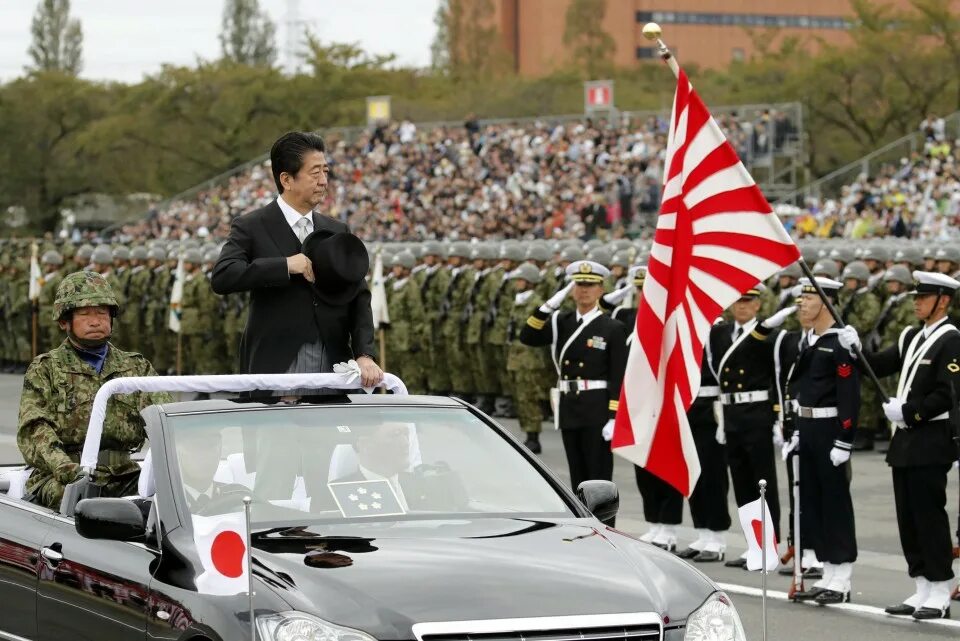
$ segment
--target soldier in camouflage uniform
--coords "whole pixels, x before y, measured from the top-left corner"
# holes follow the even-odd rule
[[[54,510],[59,506],[65,486],[78,478],[80,456],[95,394],[104,383],[118,377],[156,375],[150,363],[140,354],[121,351],[109,343],[111,325],[118,312],[117,301],[108,283],[101,275],[91,272],[76,272],[64,278],[57,292],[53,314],[68,337],[60,346],[34,359],[25,375],[19,410],[17,442],[27,466],[35,468],[25,487],[35,501]],[[118,497],[135,493],[140,470],[129,454],[142,446],[146,435],[140,411],[146,406],[170,401],[168,394],[136,393],[112,397],[108,403],[97,466],[92,479],[100,488],[100,495]]]
[[[848,324],[853,326],[864,335],[869,334],[876,324],[881,312],[882,302],[869,287],[870,272],[866,264],[861,261],[851,261],[844,269],[841,275],[843,286],[838,295],[839,313],[844,325]],[[852,449],[859,451],[873,449],[873,442],[882,417],[877,388],[871,381],[864,381],[861,387],[861,400],[857,430]]]
[[[525,260],[535,265],[540,272],[540,280],[536,287],[537,294],[542,298],[546,299],[550,296],[558,289],[559,278],[552,263],[552,254],[548,246],[540,244],[531,244],[525,255]]]
[[[129,345],[144,354],[147,358],[152,357],[150,336],[145,333],[146,319],[146,309],[152,273],[147,266],[148,251],[145,247],[139,246],[129,250],[130,266],[126,273],[124,298],[126,303],[121,312],[120,323],[124,328]]]
[[[214,316],[218,314],[219,304],[208,280],[202,270],[203,256],[200,249],[192,248],[184,251],[184,269],[185,275],[181,305],[181,316],[180,329],[182,336],[182,373],[187,374],[217,374],[217,363],[211,360],[211,355],[206,347],[214,338]]]
[[[446,394],[451,390],[451,384],[446,353],[446,346],[440,334],[440,320],[444,297],[450,282],[450,272],[443,263],[445,252],[443,246],[437,241],[424,242],[423,261],[425,268],[416,274],[415,279],[419,284],[425,311],[425,317],[430,329],[429,369],[427,375],[427,387],[431,393]]]
[[[542,451],[539,441],[544,416],[540,392],[547,367],[548,354],[544,348],[527,346],[519,341],[520,330],[535,311],[545,301],[537,293],[536,286],[540,279],[540,270],[531,263],[524,263],[510,273],[509,277],[515,285],[515,295],[508,325],[508,341],[506,367],[511,379],[511,389],[521,430],[527,435],[525,445],[535,453]]]
[[[7,304],[6,308],[7,320],[6,326],[9,333],[9,357],[12,364],[11,373],[23,373],[32,356],[31,334],[32,330],[32,304],[29,298],[29,271],[27,263],[23,259],[13,258],[9,264],[5,278],[7,282]]]
[[[487,244],[478,244],[471,249],[471,256],[474,280],[470,290],[467,306],[461,314],[465,327],[464,342],[471,366],[476,395],[475,405],[483,412],[493,415],[495,399],[501,389],[499,377],[494,368],[496,364],[486,344],[485,326],[486,316],[501,281],[498,273],[494,271],[492,263],[496,261],[497,251],[494,246]]]
[[[156,248],[154,252],[158,264],[152,268],[153,274],[147,310],[147,332],[152,337],[153,347],[153,364],[162,375],[170,372],[176,367],[176,335],[169,330],[170,298],[179,253],[175,248],[168,253],[164,249]],[[155,259],[150,259],[152,265]]]
[[[441,340],[446,358],[446,366],[449,370],[452,393],[467,400],[471,399],[475,388],[465,341],[465,333],[460,312],[466,308],[474,278],[474,270],[467,262],[470,257],[470,248],[468,243],[458,242],[451,248],[448,264],[451,269],[451,279],[441,305],[440,330]]]
[[[501,245],[499,256],[499,261],[492,272],[497,283],[487,314],[487,342],[493,362],[492,371],[499,376],[501,395],[495,401],[495,417],[515,417],[515,407],[512,401],[512,378],[506,367],[508,335],[507,330],[514,305],[515,284],[508,274],[519,266],[525,254],[521,245]]]
[[[56,250],[48,250],[41,256],[41,267],[43,272],[38,299],[38,316],[37,320],[38,338],[38,353],[49,351],[61,341],[61,333],[57,324],[53,317],[53,308],[57,289],[63,278],[62,267],[64,259]]]
[[[389,369],[403,380],[411,394],[422,394],[426,392],[426,369],[422,357],[430,350],[429,337],[430,328],[427,322],[420,287],[410,275],[417,261],[410,251],[401,251],[390,258],[390,266],[393,276],[391,284],[386,287],[387,301],[390,323],[385,328],[387,349],[386,358]]]

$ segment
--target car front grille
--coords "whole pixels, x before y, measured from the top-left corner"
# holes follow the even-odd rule
[[[662,619],[654,613],[626,613],[624,614],[594,615],[444,622],[417,623],[412,628],[417,641],[661,641],[663,632]]]

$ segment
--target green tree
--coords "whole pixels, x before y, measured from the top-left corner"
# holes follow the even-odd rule
[[[438,37],[434,42],[433,60],[443,62],[442,68],[457,81],[476,82],[482,79],[501,76],[510,68],[509,56],[504,46],[495,22],[496,8],[493,0],[443,0],[434,19],[438,25]]]
[[[609,72],[612,67],[612,57],[616,50],[615,40],[603,29],[603,19],[606,12],[606,0],[572,0],[565,15],[565,26],[562,43],[570,50],[573,63],[585,73],[587,77],[595,79]]]
[[[82,52],[83,36],[80,21],[70,17],[70,0],[42,0],[38,4],[31,25],[32,42],[28,49],[28,53],[34,63],[27,67],[28,71],[55,71],[77,76],[82,68]]]
[[[276,59],[275,26],[265,12],[261,11],[258,0],[227,0],[223,10],[220,40],[223,58],[236,63],[255,66],[272,66]]]
[[[449,71],[450,67],[449,33],[447,19],[450,9],[449,4],[449,0],[440,0],[434,16],[434,23],[436,27],[436,33],[431,45],[431,67],[434,72],[443,73]]]

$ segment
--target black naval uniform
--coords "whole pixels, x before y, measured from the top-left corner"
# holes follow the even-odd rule
[[[729,530],[731,523],[727,499],[729,487],[725,446],[716,441],[717,424],[714,412],[714,403],[719,401],[720,387],[712,370],[711,353],[708,345],[701,366],[701,380],[698,394],[686,413],[701,466],[700,476],[689,498],[689,505],[694,528],[720,532]]]
[[[790,441],[797,427],[792,402],[796,394],[794,373],[797,360],[801,351],[810,345],[806,330],[781,331],[774,340],[774,367],[777,390],[777,403],[773,408],[779,414],[784,442]],[[790,452],[785,461],[789,491],[788,546],[794,546],[796,541],[795,524],[795,498],[792,490],[795,481],[794,476],[793,459],[800,454],[795,450]],[[796,550],[795,553],[799,563],[802,550]]]
[[[679,525],[682,520],[683,496],[678,490],[644,468],[634,465],[637,486],[642,498],[643,503],[644,517],[647,522],[652,524]],[[611,313],[612,318],[622,323],[629,333],[636,323],[637,308],[616,307]],[[726,504],[724,494],[724,509]]]
[[[575,310],[546,313],[539,309],[534,312],[520,332],[521,343],[531,346],[553,346],[553,359],[558,369],[560,393],[558,420],[574,491],[583,480],[612,480],[613,460],[610,444],[601,437],[604,425],[616,415],[627,357],[626,332],[623,325],[602,312],[599,307],[588,313],[579,321]],[[606,385],[591,388],[591,382],[602,382]]]
[[[940,337],[927,349],[925,344],[942,325],[938,323],[921,343],[917,335],[923,329],[913,326],[904,329],[897,344],[881,352],[863,354],[879,377],[900,372],[901,377],[909,376],[911,369],[916,369],[911,386],[906,390],[903,411],[905,426],[895,430],[885,459],[892,469],[895,502],[901,543],[911,577],[923,577],[932,582],[952,580],[952,540],[946,506],[946,489],[948,473],[958,454],[948,417],[951,406],[951,385],[960,383],[960,331],[949,331]],[[905,362],[912,351],[914,358]]]
[[[735,322],[716,323],[711,329],[710,346],[714,369],[719,379],[726,440],[726,451],[736,502],[741,507],[759,498],[758,482],[763,478],[767,483],[766,495],[776,536],[779,540],[780,508],[772,436],[772,426],[776,417],[773,411],[773,345],[764,335],[754,331],[758,325],[755,320],[746,324],[734,345]]]
[[[800,438],[800,514],[804,548],[815,550],[818,560],[836,565],[856,562],[857,556],[853,503],[850,493],[850,462],[835,467],[829,455],[834,447],[851,452],[860,404],[860,377],[853,357],[839,343],[836,333],[837,326],[818,337],[800,352],[793,374],[795,395],[794,415]]]

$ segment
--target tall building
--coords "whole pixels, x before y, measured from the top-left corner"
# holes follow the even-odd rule
[[[642,27],[649,22],[658,22],[664,30],[664,39],[683,64],[696,64],[702,67],[724,67],[732,61],[749,58],[754,51],[753,36],[772,37],[775,43],[786,36],[815,37],[830,43],[843,43],[851,24],[852,11],[847,0],[806,0],[799,2],[784,0],[607,0],[603,26],[616,43],[613,63],[622,67],[639,64],[657,57],[655,46],[642,36]],[[526,76],[543,75],[569,62],[569,53],[563,42],[566,11],[573,0],[496,0],[496,19],[506,48],[513,58],[517,72]],[[884,0],[884,4],[907,7],[910,0]]]

